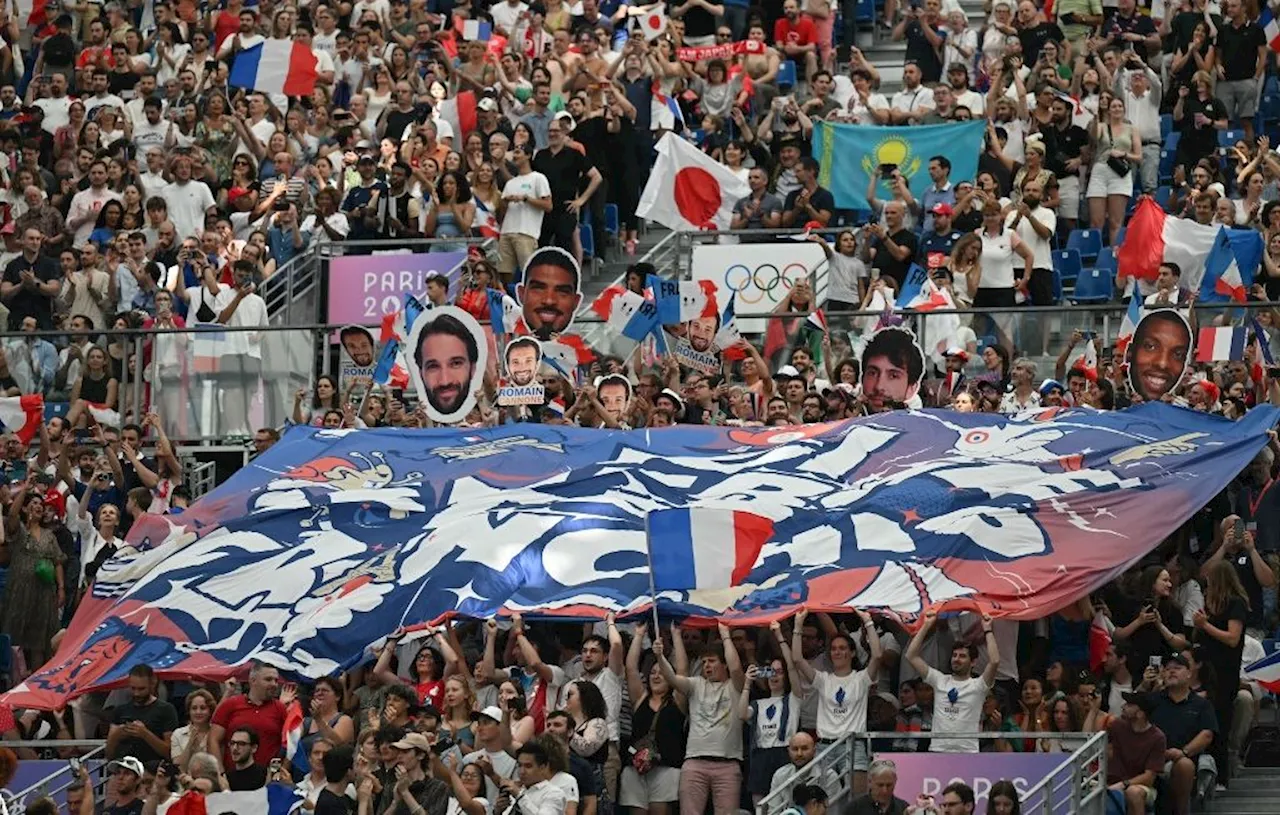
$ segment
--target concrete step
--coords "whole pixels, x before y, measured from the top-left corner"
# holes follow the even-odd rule
[[[1238,771],[1238,776],[1242,778],[1260,778],[1269,779],[1275,783],[1277,787],[1277,792],[1280,793],[1280,768],[1268,767],[1249,767],[1240,767]]]
[[[1244,799],[1229,799],[1217,797],[1204,810],[1213,815],[1275,815],[1277,808],[1276,801],[1272,798]]]

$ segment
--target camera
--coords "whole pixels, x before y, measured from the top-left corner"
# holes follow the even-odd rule
[[[759,665],[757,668],[757,678],[769,679],[774,677],[778,674],[771,665]]]
[[[891,177],[897,169],[897,165],[892,163],[882,163],[879,167],[879,172],[882,177],[887,178]]]

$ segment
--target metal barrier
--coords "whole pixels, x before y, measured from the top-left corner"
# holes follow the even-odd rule
[[[136,421],[148,411],[159,413],[172,440],[179,443],[238,444],[262,426],[279,427],[291,421],[294,393],[302,388],[310,399],[316,375],[333,372],[336,359],[331,342],[339,324],[311,324],[257,328],[201,325],[184,329],[127,329],[96,332],[100,343],[122,361],[118,408],[121,421]],[[941,369],[941,351],[953,345],[975,352],[988,345],[1000,343],[1042,363],[1038,379],[1053,375],[1051,365],[1074,330],[1095,333],[1109,343],[1114,340],[1126,307],[1118,304],[915,312],[901,315],[934,363]],[[773,367],[788,362],[792,348],[809,346],[807,336],[802,330],[807,313],[742,313],[737,316],[744,329],[750,319],[760,324],[745,336],[770,352]],[[838,361],[859,354],[863,338],[873,331],[884,315],[880,312],[832,312],[827,313],[833,373]],[[25,391],[31,379],[21,348],[37,337],[63,344],[68,336],[62,332],[37,332],[30,334],[0,333],[0,347],[6,348],[10,372]],[[1270,304],[1253,303],[1245,305],[1196,305],[1195,312],[1200,326],[1274,307]],[[597,314],[582,314],[573,327],[601,354],[609,353],[613,338],[604,332]],[[249,357],[237,340],[246,336],[259,344],[260,359]],[[982,374],[985,369],[980,354],[973,353],[967,366],[970,374]],[[67,401],[68,392],[46,394],[48,403]],[[774,322],[781,323],[782,331],[765,331]],[[1099,364],[1104,369],[1111,361],[1103,356]],[[66,413],[67,405],[50,409]]]
[[[1029,737],[1081,745],[1065,755],[1064,760],[1021,794],[1021,809],[1026,814],[1060,815],[1080,813],[1104,815],[1106,807],[1106,733],[1041,733],[1025,734]],[[852,796],[853,763],[856,743],[866,742],[866,754],[873,759],[887,751],[873,749],[876,742],[889,743],[905,740],[932,740],[937,735],[930,732],[889,732],[854,733],[821,749],[808,765],[785,784],[774,789],[754,807],[756,815],[775,815],[792,806],[792,791],[800,783],[820,784],[825,788],[834,782],[836,789],[828,789],[828,811],[837,812]],[[1008,740],[1023,735],[1009,732],[949,733],[947,737],[986,741]],[[938,759],[941,773],[950,773],[957,753],[927,753]],[[1016,757],[1016,753],[980,753],[984,756],[1006,755]],[[907,804],[915,805],[912,797]]]
[[[90,782],[93,794],[99,797],[105,792],[108,779],[104,740],[46,740],[42,741],[0,741],[0,746],[15,750],[24,748],[85,750],[79,757],[82,762],[102,761],[99,766],[90,770]],[[29,803],[42,796],[62,796],[76,781],[68,763],[63,763],[59,770],[33,784],[11,793],[9,815],[21,815]]]

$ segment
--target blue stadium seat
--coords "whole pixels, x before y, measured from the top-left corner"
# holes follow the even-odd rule
[[[1221,152],[1225,153],[1229,149],[1238,141],[1242,139],[1244,134],[1242,129],[1230,129],[1218,131],[1218,144]]]
[[[1172,193],[1172,188],[1169,186],[1159,186],[1154,195],[1154,200],[1161,208],[1166,210]]]
[[[1127,234],[1127,226],[1120,228],[1114,246],[1118,247],[1122,245]]]
[[[1059,284],[1073,283],[1081,275],[1083,268],[1080,253],[1075,249],[1069,248],[1052,252],[1052,262],[1054,271],[1060,279]]]
[[[876,23],[876,5],[875,0],[859,0],[856,7],[855,18],[856,22],[872,24]]]
[[[1169,136],[1169,134],[1173,132],[1173,119],[1172,114],[1161,114],[1161,135],[1162,141]]]
[[[618,205],[611,203],[605,205],[604,212],[604,227],[606,232],[612,236],[617,237],[620,231],[620,219]]]
[[[580,224],[579,229],[580,241],[582,245],[583,253],[584,257],[596,257],[593,231],[590,224]]]
[[[796,63],[791,60],[785,60],[780,65],[775,78],[775,84],[779,86],[786,85],[795,86],[797,77],[797,70]]]
[[[1052,270],[1053,278],[1053,303],[1056,305],[1062,303],[1064,294],[1063,287],[1063,280],[1059,269],[1055,268]]]
[[[1100,230],[1088,229],[1077,229],[1071,231],[1068,237],[1067,248],[1077,250],[1081,260],[1091,262],[1097,257],[1103,247],[1103,238]]]
[[[1094,264],[1094,269],[1104,270],[1108,271],[1114,277],[1118,267],[1117,261],[1115,255],[1115,251],[1113,247],[1105,247],[1100,253]]]
[[[1174,131],[1165,136],[1162,142],[1162,148],[1171,151],[1176,151],[1181,138],[1181,134],[1180,131]]]
[[[1114,288],[1114,276],[1108,269],[1095,268],[1083,271],[1076,281],[1076,285],[1071,299],[1076,303],[1106,303],[1112,299]]]

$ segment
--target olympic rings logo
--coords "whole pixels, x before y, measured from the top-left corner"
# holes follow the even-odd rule
[[[796,262],[786,265],[781,271],[776,265],[767,263],[759,265],[754,271],[743,264],[735,264],[727,268],[724,274],[724,286],[737,297],[739,303],[749,305],[760,303],[767,296],[771,303],[779,303],[789,292],[796,278],[809,278],[809,268],[803,264]]]

